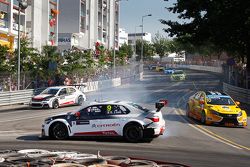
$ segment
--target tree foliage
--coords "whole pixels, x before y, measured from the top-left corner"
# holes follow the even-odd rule
[[[144,60],[149,59],[151,59],[154,53],[154,48],[153,44],[151,44],[148,42],[144,40],[142,41],[143,40],[137,40],[136,43],[136,54],[139,55],[136,59],[139,60],[141,60],[141,56],[142,44],[143,41],[143,57]]]
[[[173,7],[167,8],[170,12],[178,14],[178,17],[184,21],[180,22],[168,20],[161,20],[162,23],[168,26],[165,30],[170,36],[180,38],[186,42],[190,43],[196,47],[199,46],[207,46],[208,43],[210,48],[216,52],[225,51],[234,55],[239,56],[245,55],[245,57],[250,56],[250,1],[236,0],[218,0],[214,1],[196,0],[178,0]],[[248,58],[248,71],[250,71],[250,62]]]

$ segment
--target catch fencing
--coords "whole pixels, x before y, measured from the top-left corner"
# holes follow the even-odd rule
[[[75,84],[80,86],[76,87],[80,90],[84,92],[88,92],[97,91],[102,89],[106,89],[119,86],[123,84],[127,84],[137,80],[140,80],[142,75],[142,73],[138,73],[140,74],[135,74],[129,77],[121,78],[117,78],[106,80],[82,83]],[[10,105],[19,104],[28,104],[33,96],[38,94],[43,90],[46,88],[40,88],[38,89],[29,89],[17,91],[0,92],[0,106]]]
[[[250,91],[249,89],[245,89],[230,85],[231,84],[223,83],[223,91],[228,94],[234,99],[241,102],[246,104],[250,104]]]
[[[226,83],[223,83],[223,92],[227,93],[229,95],[234,99],[241,102],[246,104],[250,104],[250,90],[231,85]],[[194,70],[207,71],[217,73],[223,74],[223,68],[221,67],[206,66],[192,65],[177,65],[177,67],[182,68],[192,69]]]

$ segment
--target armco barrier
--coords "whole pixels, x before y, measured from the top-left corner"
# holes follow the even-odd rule
[[[243,103],[250,104],[250,91],[249,89],[245,89],[238,87],[230,85],[226,83],[223,83],[223,91],[228,94],[234,99]]]
[[[16,91],[0,92],[0,106],[18,104],[29,103],[32,96],[35,95],[39,94],[41,91],[45,89],[46,88],[40,88],[35,90],[33,89],[24,90]],[[123,78],[116,78],[109,80],[96,81],[84,83],[78,85],[87,85],[85,86],[80,86],[77,88],[84,92],[89,92],[96,91],[102,89],[108,89],[108,88],[120,86],[122,84],[126,84],[135,80],[136,79],[140,79],[138,78],[142,75],[137,74],[137,75],[130,76],[129,82],[125,83],[122,83]]]
[[[9,105],[17,104],[22,103],[29,103],[30,100],[34,93],[34,90],[33,89],[30,89],[26,90],[15,91],[5,92],[1,92],[0,95],[0,106]]]
[[[223,71],[222,72],[222,67],[205,66],[193,65],[177,65],[177,67],[182,68],[192,69],[195,70],[206,71],[218,73],[222,73]]]

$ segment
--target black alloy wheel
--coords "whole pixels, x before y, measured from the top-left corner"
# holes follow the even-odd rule
[[[84,100],[83,98],[84,97],[80,95],[78,98],[77,105],[81,106],[82,105]]]
[[[53,109],[55,109],[59,108],[59,104],[57,100],[55,100],[52,105]]]
[[[142,140],[143,136],[143,131],[141,126],[137,125],[130,125],[126,127],[124,132],[124,136],[127,141],[132,142],[137,142],[141,140]]]
[[[186,116],[189,117],[190,117],[190,108],[188,104],[186,106]]]
[[[202,124],[206,124],[206,115],[204,111],[202,111],[201,118],[201,122]]]
[[[62,123],[56,123],[52,128],[52,136],[54,139],[63,140],[68,138],[69,137],[68,135],[68,131],[66,126]]]

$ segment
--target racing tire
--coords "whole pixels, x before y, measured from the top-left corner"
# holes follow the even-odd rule
[[[68,138],[69,136],[67,127],[62,123],[58,122],[59,123],[55,123],[51,128],[53,129],[51,129],[51,133],[50,133],[52,138],[55,139],[60,140],[64,140]]]
[[[81,106],[83,104],[84,100],[82,95],[81,94],[78,98],[77,103],[77,105]]]
[[[206,115],[204,111],[202,111],[201,116],[201,123],[205,125],[206,123]]]
[[[129,142],[135,143],[138,142],[143,139],[143,131],[142,127],[138,125],[132,125],[134,124],[130,125],[129,125],[125,127],[124,131],[124,135],[125,139]]]
[[[186,106],[186,115],[189,119],[190,117],[190,108],[188,104]]]
[[[57,100],[55,100],[54,102],[53,100],[52,107],[54,109],[55,109],[59,108],[59,104]]]

